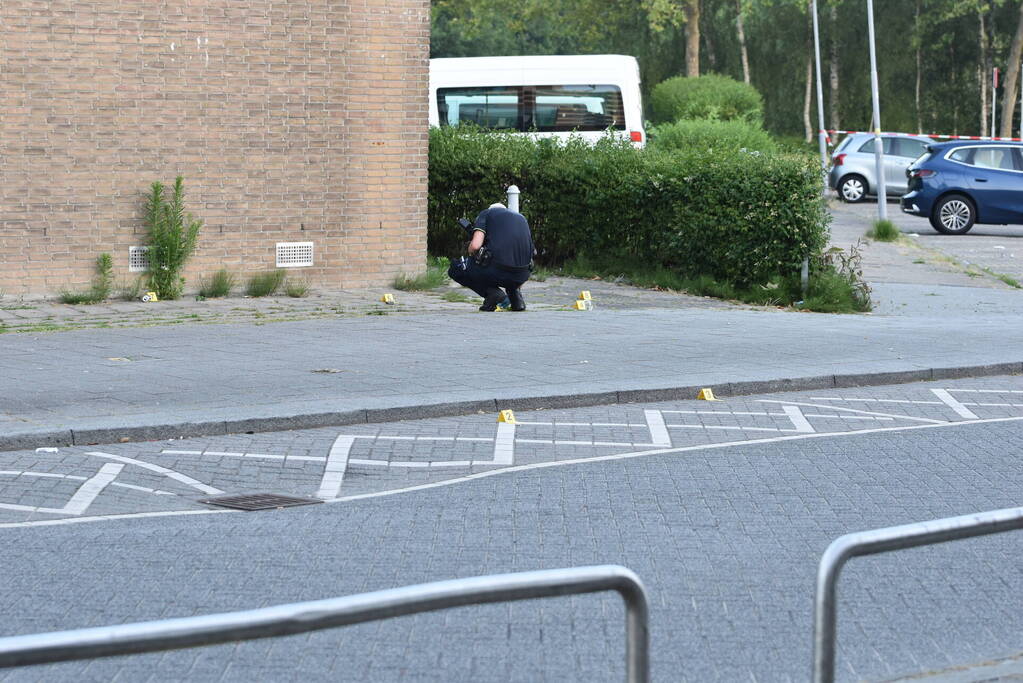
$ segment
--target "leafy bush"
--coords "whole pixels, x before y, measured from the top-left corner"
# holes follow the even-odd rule
[[[216,298],[228,296],[235,285],[235,276],[224,267],[215,273],[211,279],[201,278],[198,295],[203,298]]]
[[[684,119],[741,120],[759,128],[763,123],[763,99],[757,90],[749,85],[721,75],[709,74],[694,78],[676,77],[665,80],[654,87],[651,93],[651,106],[655,123],[671,122]]]
[[[429,251],[437,256],[461,253],[465,237],[456,221],[460,216],[472,217],[490,203],[504,199],[506,186],[516,183],[522,192],[521,209],[530,221],[541,265],[558,265],[582,253],[620,259],[643,259],[652,266],[671,268],[690,278],[703,275],[738,285],[762,284],[779,274],[798,273],[803,257],[821,252],[826,243],[829,218],[820,196],[819,167],[803,158],[733,151],[636,149],[626,141],[605,138],[593,146],[576,138],[565,142],[481,131],[468,126],[431,130],[429,180]]]
[[[685,149],[701,149],[718,152],[758,151],[764,153],[774,153],[778,151],[777,144],[767,132],[742,120],[718,121],[706,120],[684,120],[654,126],[648,130],[649,144],[652,148],[662,150]]]
[[[250,277],[246,286],[246,294],[251,297],[259,297],[268,296],[276,292],[284,282],[286,273],[281,269],[262,273],[258,273]]]
[[[203,223],[184,211],[183,176],[178,176],[175,180],[172,197],[169,201],[165,197],[163,184],[154,182],[146,199],[145,220],[149,235],[149,246],[147,254],[149,265],[147,272],[150,288],[162,299],[177,299],[184,288],[184,279],[180,275],[180,271],[195,249],[198,232]]]
[[[64,289],[60,290],[58,297],[61,303],[76,305],[77,304],[94,304],[105,300],[110,297],[113,277],[112,273],[113,267],[112,258],[109,253],[102,253],[95,262],[96,274],[90,289],[83,292],[74,292]]]

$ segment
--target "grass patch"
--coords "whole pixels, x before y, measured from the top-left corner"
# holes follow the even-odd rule
[[[209,280],[204,277],[200,279],[200,286],[198,292],[198,296],[204,298],[219,298],[228,296],[234,287],[236,280],[234,275],[225,268],[221,268]]]
[[[999,273],[986,267],[981,268],[988,274],[1009,286],[1018,289],[1023,289],[1023,285],[1020,284],[1019,281],[1008,275],[1003,273]]]
[[[426,272],[418,275],[398,274],[393,283],[394,288],[401,291],[422,291],[431,290],[441,286],[448,282],[447,272],[449,265],[448,259],[443,257],[433,257],[428,260]]]
[[[109,297],[112,285],[112,256],[108,253],[102,253],[95,262],[96,272],[92,285],[89,290],[78,292],[61,289],[58,294],[58,298],[61,303],[74,305],[81,304],[94,304],[103,301]]]
[[[296,280],[288,278],[285,283],[285,292],[289,297],[296,298],[306,297],[309,293],[310,287],[307,281],[303,280]]]
[[[887,242],[893,242],[898,240],[901,234],[894,224],[889,220],[875,220],[871,228],[866,234],[867,237],[876,241]]]
[[[285,279],[285,272],[280,269],[275,270],[262,273],[258,273],[250,277],[246,285],[246,294],[251,297],[262,297],[271,295],[278,291]]]

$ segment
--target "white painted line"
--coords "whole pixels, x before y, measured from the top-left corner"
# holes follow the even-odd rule
[[[815,401],[837,401],[860,402],[894,403],[901,404],[939,405],[942,403],[935,401],[909,400],[901,399],[864,398],[850,397],[808,397],[808,400]]]
[[[245,457],[246,454],[241,452],[227,452],[211,451],[207,450],[202,452],[203,455],[214,456],[237,457]]]
[[[1023,404],[1005,403],[990,403],[968,402],[960,402],[965,406],[990,407],[1023,407]]]
[[[750,440],[715,443],[665,449],[648,450],[558,461],[548,461],[514,466],[508,468],[488,470],[446,480],[385,491],[354,495],[332,499],[325,503],[343,503],[391,496],[454,485],[488,477],[546,468],[613,461],[672,454],[809,439],[847,437],[868,434],[888,433],[1023,421],[1023,417],[1007,417],[951,422],[944,422],[894,427],[887,427],[856,431],[804,433]],[[237,514],[241,511],[217,509],[210,510],[168,511],[34,521],[24,522],[0,523],[0,528],[18,528],[158,517],[218,514]],[[357,463],[354,458],[349,463]]]
[[[806,419],[799,407],[794,405],[784,405],[783,410],[792,422],[796,432],[811,433],[816,431],[810,423]]]
[[[593,446],[603,446],[626,447],[654,447],[658,445],[652,443],[646,444],[642,443],[622,442],[614,442],[594,441]]]
[[[202,455],[204,451],[190,450],[173,450],[165,449],[161,451],[161,454],[188,455]]]
[[[225,493],[218,489],[200,482],[188,476],[158,465],[127,457],[100,452],[86,452],[87,455],[115,460],[126,464],[130,464],[162,474],[167,477],[196,489],[200,491],[212,495]]]
[[[778,428],[769,428],[753,427],[733,426],[704,425],[672,424],[667,428],[685,428],[696,429],[719,430],[755,431],[779,432],[786,431]]]
[[[830,410],[877,416],[889,417],[897,419],[901,419],[917,421],[932,424],[944,424],[948,421],[926,418],[877,412],[832,406],[824,406],[806,402],[785,401],[779,400],[761,399],[758,401],[787,405],[796,405],[805,407],[822,408]]]
[[[82,484],[65,506],[63,510],[68,514],[78,516],[85,512],[98,495],[112,482],[125,466],[122,464],[108,463],[103,465],[98,473]]]
[[[949,392],[964,393],[989,393],[1012,394],[1023,394],[1023,390],[1013,390],[991,389],[948,389]]]
[[[477,464],[512,465],[514,461],[514,449],[516,425],[513,423],[502,422],[497,424],[497,433],[494,445],[494,456],[492,462],[473,462]]]
[[[554,440],[546,439],[535,439],[520,438],[516,439],[517,444],[518,443],[547,444],[552,445],[554,444]]]
[[[977,415],[966,407],[956,399],[945,389],[931,389],[932,393],[960,416],[967,419],[978,419]]]
[[[290,455],[286,457],[286,461],[291,461],[293,460],[298,461],[325,462],[327,458],[320,456],[296,456]]]
[[[26,471],[19,473],[23,476],[36,477],[61,478],[84,481],[88,478],[87,477],[75,475],[68,475],[52,473],[47,473]]]
[[[386,464],[391,467],[408,468],[424,468],[430,466],[430,462],[414,461],[391,461]]]
[[[340,434],[335,440],[329,452],[318,492],[315,496],[325,500],[337,497],[341,487],[348,464],[351,449],[354,442],[352,437]]]
[[[661,411],[657,410],[644,410],[645,418],[651,437],[651,442],[659,446],[666,447],[672,445],[671,437],[666,427]]]
[[[351,458],[349,460],[349,465],[377,466],[387,467],[389,464],[387,461],[379,460],[359,459]]]
[[[785,416],[785,413],[772,413],[760,411],[724,411],[708,410],[704,411],[694,410],[690,411],[682,410],[664,410],[663,413],[678,414],[718,415],[724,415],[769,416]]]
[[[857,420],[884,421],[894,421],[895,418],[889,417],[879,417],[862,415],[809,414],[811,413],[804,413],[805,417],[832,419]]]
[[[467,460],[462,460],[458,461],[431,461],[430,464],[431,467],[468,467],[472,465],[472,462]]]

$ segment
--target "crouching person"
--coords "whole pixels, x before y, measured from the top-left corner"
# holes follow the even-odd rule
[[[448,272],[451,279],[472,290],[485,299],[479,311],[495,311],[499,305],[510,307],[512,311],[524,311],[526,307],[520,289],[530,276],[531,264],[534,248],[528,223],[524,216],[507,208],[503,204],[497,203],[484,210],[477,216],[473,225],[466,228],[471,236],[467,249],[469,256],[452,262]]]

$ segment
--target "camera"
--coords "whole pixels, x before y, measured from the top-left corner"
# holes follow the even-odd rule
[[[488,248],[484,245],[479,248],[471,257],[479,267],[485,267],[491,263],[492,255]],[[465,218],[459,218],[458,223],[466,233],[467,237],[471,240],[472,235],[474,228],[472,224]]]

